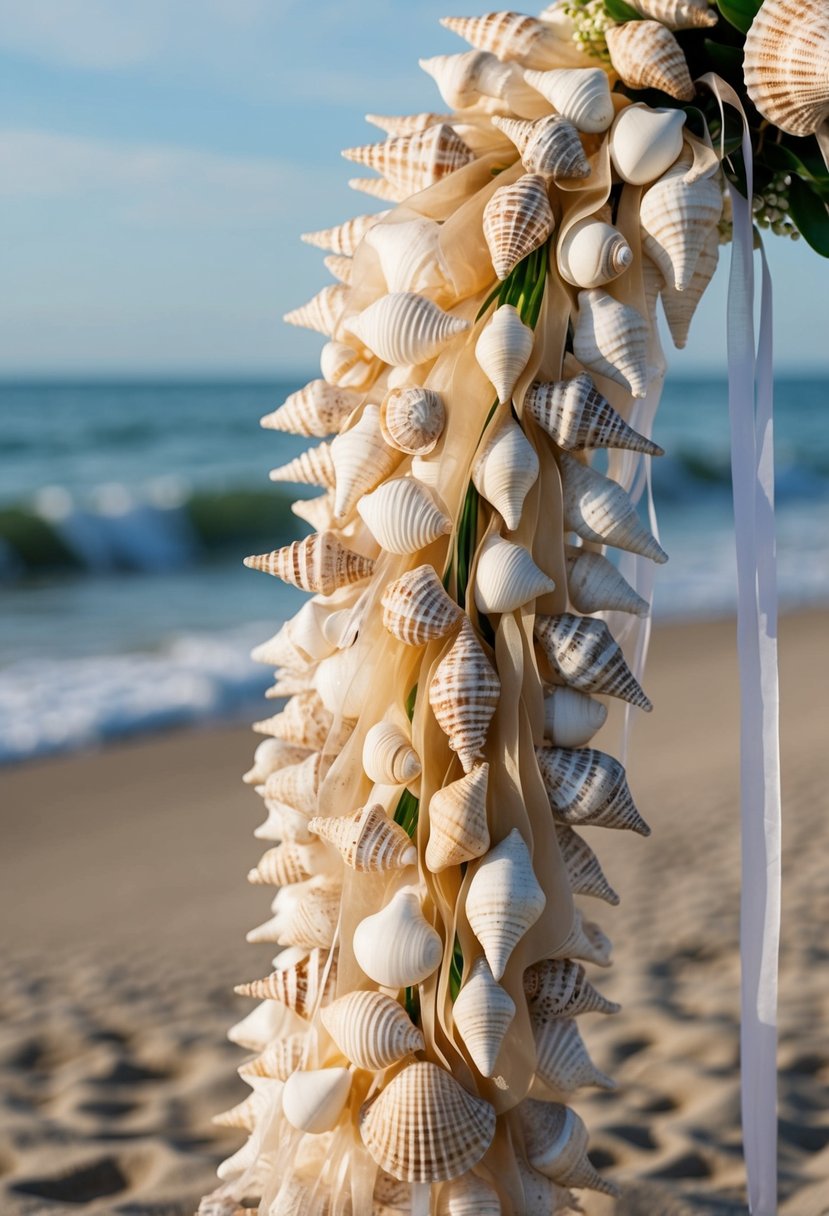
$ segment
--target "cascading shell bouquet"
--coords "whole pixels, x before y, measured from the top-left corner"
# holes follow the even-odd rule
[[[695,135],[678,105],[696,91],[676,31],[708,29],[718,18],[703,0],[636,0],[634,17],[606,29],[609,62],[596,63],[570,37],[557,5],[535,18],[509,12],[445,20],[473,49],[421,62],[440,90],[445,112],[372,119],[389,137],[344,154],[377,175],[351,183],[390,206],[304,238],[325,250],[335,282],[285,319],[323,333],[322,374],[263,420],[263,425],[321,441],[271,477],[321,487],[322,495],[294,506],[315,531],[303,540],[246,561],[313,596],[254,656],[277,670],[272,696],[290,698],[282,711],[255,726],[264,735],[246,779],[263,798],[268,817],[255,834],[270,846],[249,878],[277,888],[268,919],[248,937],[280,947],[271,974],[237,989],[261,1003],[230,1032],[233,1041],[255,1053],[239,1070],[253,1093],[218,1121],[250,1132],[245,1145],[220,1168],[221,1186],[199,1211],[223,1214],[252,1199],[267,1216],[548,1213],[571,1209],[574,1187],[614,1192],[587,1157],[587,1129],[568,1103],[581,1086],[613,1087],[589,1058],[577,1026],[580,1016],[618,1012],[588,979],[584,965],[608,966],[611,944],[574,898],[619,902],[582,830],[593,826],[647,833],[618,760],[593,745],[612,697],[649,711],[651,705],[622,653],[648,613],[648,603],[606,555],[607,546],[631,555],[629,571],[667,556],[641,521],[631,489],[658,448],[649,437],[665,368],[654,319],[660,295],[672,336],[680,347],[717,261],[723,194],[721,159],[705,129]]]

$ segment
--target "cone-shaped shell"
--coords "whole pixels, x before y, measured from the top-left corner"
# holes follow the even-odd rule
[[[562,451],[559,456],[564,502],[565,529],[574,532],[584,540],[606,544],[645,556],[660,564],[669,559],[657,540],[641,522],[633,502],[619,484]]]
[[[308,821],[306,816],[286,804],[266,800],[265,804],[268,811],[268,819],[254,831],[254,838],[275,842],[292,841],[303,844],[312,843],[312,838],[308,830]]]
[[[439,1194],[437,1209],[437,1216],[501,1216],[502,1210],[498,1195],[486,1182],[472,1174],[466,1174],[444,1185]]]
[[[572,379],[546,383],[534,382],[525,397],[524,408],[551,437],[557,445],[567,451],[576,451],[603,448],[621,448],[644,453],[648,455],[662,455],[662,449],[631,428],[596,388],[587,373],[581,373]]]
[[[653,108],[639,103],[622,109],[615,119],[610,138],[610,153],[614,170],[623,181],[636,185],[643,185],[654,181],[669,169],[679,157],[683,147],[683,131],[686,115],[681,109]]]
[[[424,918],[418,896],[410,890],[403,889],[399,891],[381,911],[361,921],[354,932],[353,943],[354,955],[359,965],[368,977],[381,986],[394,989],[412,986],[423,981],[436,970],[444,953],[440,936]]]
[[[412,782],[421,773],[421,762],[407,735],[394,722],[382,721],[371,728],[365,738],[362,756],[363,768],[370,780],[381,785],[402,785]]]
[[[516,308],[511,305],[504,305],[496,310],[482,331],[475,348],[477,362],[495,388],[501,404],[510,401],[516,384],[528,364],[534,345],[534,331],[523,323]]]
[[[581,1188],[587,1188],[615,1196],[619,1194],[618,1189],[600,1176],[588,1157],[588,1133],[585,1124],[573,1110],[561,1104],[544,1102],[528,1099],[520,1104],[518,1108],[520,1114],[528,1160],[532,1167],[560,1185]]]
[[[531,96],[517,65],[501,61],[490,52],[473,50],[459,54],[437,56],[419,61],[422,69],[434,79],[445,102],[453,109],[466,109],[474,106],[479,109],[492,110],[499,108],[499,102],[505,102],[512,108],[520,107]]]
[[[472,161],[474,157],[471,150],[450,125],[439,124],[423,130],[391,137],[384,142],[345,150],[342,154],[346,159],[376,170],[389,182],[399,198],[403,199],[423,190]]]
[[[323,756],[319,753],[314,753],[299,765],[290,766],[276,772],[269,777],[265,786],[265,794],[268,799],[286,804],[303,814],[313,814],[316,809],[319,786],[323,770]]]
[[[332,284],[325,287],[306,304],[285,314],[282,319],[288,324],[311,329],[328,337],[333,336],[349,298],[349,288],[341,284]]]
[[[328,965],[328,953],[319,949],[315,949],[295,960],[286,958],[287,952],[279,958],[285,963],[265,979],[238,986],[235,990],[236,994],[277,1001],[286,1006],[301,1017],[308,1018],[312,1015],[317,1002],[332,995],[336,984],[336,962],[332,963],[326,979],[325,971]]]
[[[532,122],[509,118],[493,117],[493,125],[503,132],[518,148],[523,166],[528,173],[559,179],[582,179],[590,176],[591,168],[584,151],[577,129],[567,118],[557,114],[544,116]]]
[[[469,322],[446,313],[430,300],[413,292],[392,292],[380,298],[356,316],[349,319],[346,326],[366,347],[386,363],[393,365],[417,365],[435,357],[446,344],[469,328]]]
[[[616,278],[629,268],[633,261],[633,253],[620,231],[609,224],[594,219],[586,219],[571,226],[560,241],[557,248],[558,267],[564,279],[575,286],[588,289],[600,286]]]
[[[405,1181],[422,1184],[452,1179],[468,1171],[483,1157],[494,1137],[496,1122],[496,1111],[489,1103],[468,1093],[449,1073],[431,1062],[418,1062],[408,1066],[385,1087],[376,1100],[362,1108],[360,1119],[361,1137],[372,1158],[393,1177]]]
[[[653,708],[627,666],[620,647],[613,638],[606,624],[600,620],[566,613],[555,616],[539,616],[536,620],[535,633],[551,666],[570,686],[582,691],[618,697],[648,712]]]
[[[451,521],[436,504],[429,489],[413,478],[400,478],[385,482],[370,494],[363,497],[358,504],[358,510],[373,536],[384,550],[400,555],[418,552],[452,530]]]
[[[759,9],[747,34],[744,50],[744,76],[748,94],[762,116],[787,133],[798,136],[814,135],[829,117],[829,30],[825,3],[821,0],[766,0]]]
[[[275,848],[268,850],[248,875],[248,881],[254,884],[267,884],[279,886],[303,882],[327,867],[327,855],[324,846],[319,844],[302,845],[292,841],[287,841]]]
[[[323,263],[328,271],[338,282],[350,285],[353,278],[353,259],[335,254],[331,254],[323,259]]]
[[[482,946],[494,978],[499,981],[503,976],[513,950],[531,926],[537,921],[545,906],[546,898],[535,876],[529,851],[520,833],[514,827],[507,837],[479,862],[466,897],[465,909],[471,927]]]
[[[578,613],[585,614],[607,611],[620,611],[646,617],[649,612],[649,603],[639,596],[608,559],[596,553],[570,546],[565,546],[568,592],[571,602]]]
[[[629,791],[624,768],[619,761],[605,753],[591,748],[571,749],[543,747],[536,749],[542,777],[555,817],[570,826],[589,825],[631,830],[648,836],[649,830],[636,809]]]
[[[304,749],[273,738],[261,740],[255,750],[252,768],[242,777],[245,783],[251,785],[262,785],[272,773],[284,767],[301,762],[308,757]]]
[[[242,1077],[261,1076],[283,1081],[302,1065],[307,1044],[307,1036],[303,1034],[292,1034],[278,1041],[257,1057],[241,1066],[238,1071]]]
[[[245,939],[251,943],[276,942],[282,945],[311,949],[315,947],[330,948],[333,944],[340,915],[341,887],[337,884],[313,886],[298,901],[285,912],[279,912],[267,922],[248,933]],[[319,884],[327,875],[316,878]],[[303,882],[302,886],[312,886]]]
[[[333,717],[325,708],[318,694],[312,690],[297,694],[290,699],[282,712],[257,725],[256,729],[267,728],[267,733],[274,738],[305,749],[319,751],[324,747],[333,723]],[[278,793],[268,793],[269,797],[279,800]],[[302,763],[305,758],[294,760],[294,764]],[[280,766],[280,771],[289,768],[288,764]]]
[[[510,996],[495,980],[485,958],[478,958],[473,965],[468,978],[455,1001],[453,1008],[453,1017],[455,1026],[477,1069],[485,1078],[494,1075],[497,1060],[505,1035],[515,1016],[516,1007]]]
[[[333,510],[334,500],[333,493],[329,491],[320,496],[310,499],[302,499],[292,504],[291,509],[293,514],[307,523],[315,531],[324,531],[330,528],[334,521]]]
[[[365,115],[366,121],[391,135],[407,134],[416,131],[421,131],[440,123],[449,121],[452,116],[433,112],[421,112],[413,115],[393,116],[370,113]]]
[[[403,191],[384,178],[353,178],[348,180],[348,186],[352,189],[384,201],[395,202],[401,201],[405,196]]]
[[[710,7],[707,0],[630,0],[631,6],[644,17],[650,18],[673,30],[710,28],[716,25],[718,19],[716,11]]]
[[[500,699],[500,680],[479,643],[469,620],[465,617],[460,631],[449,652],[439,664],[429,688],[429,701],[437,722],[448,737],[450,747],[458,754],[465,772],[469,773],[477,760],[481,760],[490,722]]]
[[[523,1216],[547,1216],[551,1213],[565,1212],[576,1209],[576,1202],[572,1192],[561,1188],[545,1176],[533,1169],[519,1156],[516,1161],[516,1165],[522,1188],[523,1203],[520,1210]],[[282,1216],[280,1211],[276,1216]]]
[[[347,865],[360,872],[380,872],[392,869],[400,869],[417,863],[417,851],[406,832],[389,818],[381,806],[371,805],[348,816],[333,818],[313,818],[308,825],[310,830],[336,848]]]
[[[331,455],[332,446],[328,443],[323,443],[303,451],[297,458],[270,471],[270,480],[320,486],[326,488],[332,488],[335,483],[335,471]]]
[[[343,519],[349,514],[363,494],[367,493],[392,472],[401,459],[400,453],[384,441],[379,407],[368,405],[356,425],[338,436],[331,445],[331,457],[335,475],[334,513],[337,519]]]
[[[682,158],[644,193],[640,209],[643,252],[657,265],[665,280],[681,292],[690,287],[701,251],[720,218],[722,210],[722,194],[718,179],[713,177],[703,178],[690,182],[684,181],[689,165],[687,157]]]
[[[544,177],[538,174],[527,174],[511,184],[498,188],[485,207],[483,221],[484,233],[494,268],[499,279],[504,280],[519,262],[545,243],[553,230],[554,222]]]
[[[351,1063],[362,1069],[373,1071],[385,1069],[410,1054],[425,1049],[425,1041],[422,1031],[414,1025],[400,1004],[390,997],[375,991],[356,991],[343,996],[321,1011],[321,1021],[339,1049]]]
[[[330,341],[324,346],[320,356],[320,366],[323,379],[331,385],[356,390],[365,390],[372,384],[379,374],[382,367],[382,363],[367,352],[360,353],[351,345],[337,341]]]
[[[340,587],[368,578],[374,570],[374,561],[346,548],[331,531],[313,534],[303,540],[265,554],[246,558],[244,563],[247,567],[269,573],[302,590],[329,596]]]
[[[304,234],[300,237],[304,242],[321,249],[329,250],[336,254],[351,257],[370,228],[386,216],[389,212],[380,212],[376,214],[361,215],[332,228]]]
[[[527,550],[497,535],[492,535],[485,541],[480,550],[475,575],[475,603],[482,613],[504,613],[513,611],[555,589],[555,582],[538,567]]]
[[[240,1047],[250,1051],[263,1052],[279,1035],[284,1033],[284,1024],[291,1016],[290,1011],[273,1001],[264,1000],[228,1031],[228,1039]],[[303,958],[303,952],[299,951],[297,955]]]
[[[342,423],[359,403],[359,395],[328,384],[323,380],[317,379],[312,381],[302,389],[290,395],[281,407],[261,419],[262,427],[310,437],[322,438],[339,430]]]
[[[478,49],[491,52],[501,59],[507,61],[518,60],[529,66],[546,66],[551,54],[555,54],[557,40],[549,28],[535,18],[511,11],[498,11],[475,17],[449,17],[441,19],[441,24],[452,31]]]
[[[226,1111],[214,1115],[211,1120],[214,1125],[231,1129],[252,1132],[261,1113],[263,1095],[259,1092],[254,1092],[242,1102]]]
[[[680,292],[669,282],[663,283],[661,296],[666,319],[675,346],[680,350],[685,347],[691,325],[696,309],[716,270],[719,258],[719,232],[717,227],[712,227],[696,261],[694,273],[690,283],[686,289]]]
[[[586,133],[601,133],[611,125],[615,114],[607,74],[601,69],[584,68],[580,69],[558,69],[541,72],[531,70],[524,73],[526,81],[552,104],[557,112],[569,120],[577,129]]]
[[[434,221],[422,217],[414,220],[376,225],[367,236],[366,241],[377,253],[388,292],[406,291],[423,292],[446,290],[448,271],[440,247],[440,226]]]
[[[540,962],[527,969],[524,978],[524,988],[533,1020],[537,1025],[546,1020],[575,1017],[587,1013],[616,1014],[621,1007],[602,996],[587,980],[584,966],[572,959],[553,959]]]
[[[285,1081],[282,1097],[282,1110],[287,1121],[296,1129],[311,1135],[318,1135],[331,1130],[337,1124],[346,1104],[351,1084],[351,1072],[346,1068],[333,1068],[328,1068],[295,1072]]]
[[[446,416],[442,397],[439,393],[418,387],[392,389],[385,397],[380,410],[380,421],[383,437],[390,446],[408,454],[426,454],[434,449],[445,427]]]
[[[537,1076],[550,1087],[563,1095],[568,1095],[583,1087],[591,1086],[608,1090],[616,1089],[615,1083],[597,1069],[590,1058],[574,1020],[563,1019],[542,1022],[534,1026],[537,1056],[536,1065]]]
[[[539,463],[537,455],[518,424],[509,418],[504,424],[494,431],[475,460],[472,471],[473,483],[479,492],[502,516],[508,530],[513,531],[518,528],[525,499],[538,477]]]
[[[489,850],[490,840],[487,822],[486,803],[489,765],[485,763],[475,766],[472,771],[433,794],[429,806],[429,821],[430,833],[425,856],[426,867],[434,874],[450,867],[482,856]]]
[[[420,646],[448,634],[456,625],[462,615],[462,610],[447,593],[433,567],[427,564],[408,572],[387,586],[382,595],[383,623],[386,629],[407,645]]]
[[[690,101],[694,98],[695,90],[682,49],[671,31],[655,20],[637,20],[610,27],[604,32],[613,67],[624,83],[634,89],[657,89],[680,101]]]
[[[620,898],[608,881],[594,852],[583,838],[567,826],[556,823],[556,835],[572,893],[600,899],[612,906],[618,906]]]
[[[545,735],[557,746],[569,748],[581,747],[588,743],[604,724],[607,717],[606,707],[586,694],[565,686],[554,688],[544,703],[544,715]]]
[[[646,350],[648,334],[646,322],[635,309],[618,301],[601,289],[580,290],[578,297],[579,311],[573,339],[573,350],[577,359],[589,370],[619,383],[635,397],[640,398],[646,396],[648,381]]]

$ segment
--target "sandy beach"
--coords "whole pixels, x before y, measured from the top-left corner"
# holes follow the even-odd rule
[[[0,1211],[6,1216],[78,1211],[136,1216],[186,1216],[213,1185],[215,1165],[239,1146],[239,1135],[211,1128],[210,1115],[240,1101],[247,1091],[234,1072],[243,1055],[224,1039],[226,1029],[250,1004],[232,995],[232,984],[267,970],[268,949],[244,945],[244,931],[261,920],[269,897],[243,879],[262,849],[250,834],[261,817],[258,799],[238,781],[253,749],[252,735],[240,727],[169,735],[0,772],[3,848],[0,857]],[[614,968],[598,977],[602,990],[625,1006],[616,1018],[587,1021],[583,1029],[597,1064],[618,1079],[619,1089],[577,1103],[592,1132],[591,1154],[625,1190],[620,1202],[583,1192],[586,1216],[724,1216],[744,1212],[739,1121],[738,1046],[738,696],[734,622],[657,629],[645,684],[657,708],[636,723],[628,775],[640,809],[654,830],[650,840],[592,830],[591,838],[623,903],[590,909],[616,943]],[[780,1024],[781,1214],[815,1216],[829,1212],[829,946],[829,853],[829,657],[827,613],[785,618],[781,630],[784,809],[784,901]]]

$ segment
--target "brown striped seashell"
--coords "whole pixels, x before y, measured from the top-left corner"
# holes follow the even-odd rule
[[[433,567],[427,564],[406,573],[385,588],[382,596],[383,622],[386,629],[406,645],[421,646],[450,633],[464,613],[446,592]]]
[[[632,265],[633,253],[621,232],[608,223],[589,218],[573,224],[559,242],[557,249],[557,261],[560,273],[566,281],[575,286],[588,289],[598,287],[618,277]]]
[[[349,288],[341,284],[332,284],[325,287],[303,306],[284,314],[283,321],[288,324],[313,330],[327,337],[333,337],[350,295]]]
[[[525,934],[539,918],[546,904],[546,898],[535,876],[529,851],[518,829],[514,829],[479,862],[466,896],[465,911],[471,928],[483,948],[494,978],[499,981],[503,976],[513,951]]]
[[[272,737],[308,750],[318,751],[323,748],[333,725],[333,717],[324,707],[317,693],[313,690],[298,694],[290,699],[282,712],[264,722],[256,724],[255,729],[267,729],[267,733]],[[269,794],[267,796],[278,798],[278,794]]]
[[[375,991],[356,991],[343,996],[321,1011],[322,1023],[340,1051],[356,1067],[369,1071],[384,1070],[408,1055],[425,1049],[424,1033],[413,1024],[399,1002],[388,996]]]
[[[611,941],[598,924],[585,919],[580,909],[576,908],[571,929],[566,939],[557,949],[556,956],[562,958],[570,958],[585,961],[603,967],[610,967],[613,946]]]
[[[620,762],[607,754],[592,748],[571,749],[543,747],[536,749],[541,774],[555,818],[571,827],[588,825],[631,830],[643,836],[650,835],[650,830],[637,811],[629,790],[624,769]]]
[[[383,400],[380,411],[380,423],[383,437],[390,446],[408,454],[427,454],[434,449],[445,427],[446,417],[442,396],[435,391],[417,387],[392,389]]]
[[[374,1161],[396,1179],[422,1184],[449,1180],[469,1171],[483,1156],[495,1136],[496,1112],[489,1103],[467,1092],[448,1072],[431,1062],[417,1062],[408,1066],[386,1086],[375,1100],[361,1109],[360,1132],[364,1144]]]
[[[655,20],[635,20],[611,26],[604,32],[613,68],[625,84],[634,89],[657,89],[680,101],[690,102],[695,97],[695,90],[682,49],[671,31]]]
[[[320,379],[316,379],[297,392],[291,394],[280,408],[264,416],[259,422],[263,428],[277,430],[305,436],[323,438],[339,430],[341,425],[360,402],[359,395],[331,385]]]
[[[280,1002],[304,1019],[311,1017],[319,1000],[326,1002],[333,994],[336,984],[336,959],[332,962],[326,978],[328,963],[328,953],[318,949],[306,953],[289,949],[279,956],[274,972],[264,979],[237,986],[234,990],[236,994]]]
[[[669,558],[654,536],[640,521],[637,510],[629,496],[618,483],[586,465],[567,453],[561,451],[558,455],[563,487],[565,529],[574,532],[584,540],[605,544],[639,554],[661,565]]]
[[[532,122],[513,118],[494,117],[492,122],[518,149],[523,166],[528,173],[554,179],[582,179],[590,176],[591,168],[575,126],[565,117],[557,114],[544,116]]]
[[[383,364],[369,353],[355,350],[353,346],[339,341],[331,341],[326,343],[320,355],[320,366],[323,379],[330,385],[358,391],[365,391],[371,386],[379,374]]]
[[[268,778],[265,788],[267,798],[285,803],[301,813],[312,816],[316,810],[320,783],[323,773],[324,760],[320,753],[314,753],[299,765],[291,766],[274,773]]]
[[[602,620],[566,613],[553,616],[537,616],[535,633],[551,666],[566,683],[580,691],[618,697],[650,713],[652,706],[630,671],[619,646],[613,638],[606,624]]]
[[[404,199],[427,188],[474,160],[472,151],[450,125],[439,124],[417,132],[390,137],[385,142],[347,149],[343,153],[344,158],[375,170],[391,185],[398,199]]]
[[[612,128],[609,147],[614,170],[623,181],[637,185],[643,185],[654,181],[670,168],[681,154],[683,147],[683,132],[686,116],[682,110],[673,108],[652,108],[643,104],[634,104],[619,111]]]
[[[437,1207],[437,1216],[501,1216],[502,1210],[497,1193],[485,1182],[473,1174],[467,1173],[445,1184],[440,1191]]]
[[[382,785],[407,785],[421,774],[421,762],[407,734],[393,722],[380,721],[366,733],[362,755],[363,769],[372,782]]]
[[[465,772],[469,773],[477,760],[481,760],[490,722],[500,699],[500,680],[478,641],[469,619],[464,618],[460,631],[450,650],[438,666],[429,688],[429,701],[437,722],[448,737],[450,748],[458,754]]]
[[[429,112],[422,112],[413,115],[395,116],[372,114],[366,114],[364,119],[372,125],[379,128],[389,135],[402,135],[424,130],[429,127],[451,121],[452,115]]]
[[[601,995],[587,979],[583,965],[571,958],[544,960],[528,968],[524,976],[524,988],[533,1022],[538,1025],[545,1021],[574,1017],[593,1012],[609,1015],[619,1012],[622,1007]]]
[[[484,234],[498,279],[504,280],[517,265],[536,249],[545,244],[554,228],[554,219],[547,193],[545,178],[538,174],[526,174],[515,182],[497,189],[484,209],[483,222]]]
[[[513,531],[518,528],[526,496],[538,478],[539,464],[537,454],[517,422],[510,418],[493,432],[476,458],[472,470],[472,480],[479,493],[501,514],[508,530]]]
[[[709,6],[708,0],[630,0],[630,6],[643,16],[654,20],[672,30],[711,28],[717,24],[717,12]]]
[[[426,867],[433,873],[438,873],[449,867],[473,860],[484,855],[490,847],[486,805],[489,765],[484,763],[476,766],[467,774],[433,794],[429,806],[429,838],[425,855]]]
[[[680,292],[669,282],[663,282],[661,297],[666,320],[675,346],[682,350],[686,345],[691,323],[697,307],[717,268],[719,257],[719,232],[717,227],[712,227],[699,253],[691,281],[687,288]]]
[[[620,611],[644,617],[649,614],[650,607],[647,601],[639,596],[608,559],[596,553],[572,546],[564,546],[567,570],[568,593],[571,603],[578,613],[587,614],[609,611]]]
[[[455,1000],[452,1011],[455,1026],[478,1071],[485,1077],[492,1077],[495,1071],[497,1060],[506,1033],[515,1017],[516,1007],[508,993],[495,981],[486,959],[480,956],[474,963],[467,979]]]
[[[648,384],[648,369],[646,358],[648,332],[646,322],[635,309],[616,300],[601,288],[579,291],[578,296],[579,311],[573,337],[573,351],[577,359],[590,371],[619,383],[635,397],[640,398],[646,396]]]
[[[334,513],[338,520],[345,519],[357,504],[358,500],[392,472],[401,459],[400,453],[385,442],[381,425],[380,409],[374,405],[368,405],[355,425],[336,437],[331,446],[331,454],[335,475]]]
[[[438,506],[428,488],[413,478],[408,477],[386,481],[370,494],[364,496],[358,503],[358,511],[374,538],[385,551],[400,555],[416,553],[452,531],[452,522]]]
[[[445,312],[430,300],[413,292],[394,292],[383,296],[347,322],[345,327],[384,362],[393,365],[417,365],[432,359],[452,340],[469,329],[469,322]]]
[[[224,1112],[214,1115],[211,1120],[214,1125],[235,1130],[253,1131],[261,1115],[266,1104],[265,1091],[258,1088],[244,1100],[244,1101]]]
[[[765,0],[757,12],[746,37],[744,52],[744,76],[748,95],[763,117],[787,133],[803,137],[818,133],[829,118],[829,37],[825,4],[818,0],[808,0],[796,3],[792,0]]]
[[[521,1156],[515,1161],[522,1188],[523,1203],[520,1210],[523,1216],[549,1216],[554,1213],[577,1210],[576,1200],[571,1192],[560,1187],[545,1176],[530,1167]]]
[[[565,686],[554,688],[544,702],[544,723],[545,735],[557,747],[576,748],[586,745],[604,724],[607,717],[607,708],[586,694]]]
[[[591,1189],[617,1198],[621,1191],[614,1185],[602,1178],[588,1157],[588,1133],[585,1124],[573,1110],[561,1104],[528,1099],[518,1105],[528,1160],[533,1168],[561,1186]]]
[[[490,52],[505,61],[517,60],[527,67],[546,67],[560,49],[559,41],[550,28],[535,18],[511,11],[499,11],[476,17],[449,17],[441,19],[441,25],[455,33],[477,49]]]
[[[574,1019],[560,1019],[534,1024],[536,1051],[536,1074],[547,1086],[563,1095],[570,1095],[580,1088],[589,1086],[613,1091],[616,1087],[615,1082],[597,1069],[590,1058]]]
[[[335,254],[349,257],[353,256],[364,237],[371,227],[385,217],[389,212],[380,212],[375,214],[361,215],[332,228],[304,234],[300,238],[306,243],[325,250],[329,250]]]
[[[498,307],[482,331],[475,348],[476,360],[496,390],[500,404],[510,401],[516,384],[528,363],[534,347],[534,331],[524,324],[516,308],[510,304]]]
[[[275,738],[268,738],[261,741],[255,749],[252,768],[242,777],[245,783],[251,785],[262,785],[272,773],[290,765],[298,763],[307,758],[307,751],[303,748],[289,744]]]
[[[440,247],[440,226],[434,221],[421,217],[413,220],[375,225],[366,237],[366,243],[376,252],[388,292],[445,293],[449,286],[450,274]]]
[[[621,448],[656,456],[664,454],[662,449],[634,430],[628,424],[595,387],[589,375],[582,373],[571,379],[546,383],[534,382],[524,399],[524,408],[555,442],[560,447],[567,451],[577,451],[604,448]]]
[[[474,600],[479,610],[486,614],[512,612],[555,589],[555,582],[536,565],[528,551],[524,548],[493,534],[485,540],[479,552],[475,575]]]
[[[405,196],[402,191],[384,178],[351,178],[348,182],[349,188],[383,201],[396,203],[401,201]]]
[[[718,223],[722,210],[722,192],[718,177],[709,177],[687,182],[685,178],[690,162],[687,153],[644,193],[640,208],[643,252],[657,265],[667,283],[672,284],[679,293],[690,287],[701,251]]]
[[[618,906],[620,898],[608,881],[594,852],[583,838],[567,826],[556,823],[556,835],[572,893],[600,899],[612,906]]]
[[[248,881],[255,885],[266,884],[280,886],[303,882],[331,866],[325,845],[314,843],[305,845],[292,842],[286,842],[264,853],[257,866],[248,872]]]
[[[285,912],[280,912],[264,924],[249,932],[245,939],[252,944],[274,942],[286,946],[295,946],[305,949],[317,947],[328,949],[333,945],[340,916],[341,889],[339,885],[318,885],[320,879],[329,877],[325,875],[319,877],[294,905]]]
[[[389,818],[380,805],[369,805],[351,815],[340,817],[316,817],[309,822],[309,830],[336,848],[346,865],[359,872],[381,872],[392,869],[401,869],[417,863],[417,851],[406,832]]]
[[[323,259],[323,264],[332,276],[340,283],[350,286],[353,278],[353,259],[342,255],[334,254],[330,254]]]
[[[410,889],[404,889],[398,891],[381,911],[364,919],[358,924],[353,937],[353,950],[357,963],[369,978],[383,987],[394,989],[413,986],[423,981],[437,969],[443,954],[443,945],[439,935],[423,916],[419,896]]]
[[[333,488],[335,483],[335,471],[331,455],[332,445],[325,442],[305,450],[293,460],[272,470],[268,476],[272,482],[288,482],[318,486],[328,489]]]
[[[283,1081],[303,1064],[308,1039],[305,1034],[292,1034],[275,1043],[258,1056],[242,1065],[238,1071],[241,1077],[260,1076]]]
[[[271,574],[302,590],[329,596],[339,588],[368,578],[373,573],[374,561],[346,548],[331,531],[313,534],[303,540],[265,554],[245,558],[244,566]]]
[[[285,1082],[282,1097],[282,1112],[288,1123],[298,1130],[311,1135],[318,1135],[332,1130],[339,1121],[347,1102],[351,1086],[351,1073],[349,1069],[330,1067],[321,1069],[295,1071]]]
[[[302,499],[292,504],[291,509],[293,514],[304,521],[316,532],[322,532],[330,529],[334,522],[334,494],[329,491],[318,497],[307,499]]]
[[[525,71],[525,80],[553,106],[558,113],[567,119],[580,131],[587,133],[602,133],[610,127],[615,113],[607,73],[600,68],[561,68],[545,71]]]

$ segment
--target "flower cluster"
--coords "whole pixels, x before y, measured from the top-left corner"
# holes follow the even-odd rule
[[[605,32],[611,22],[603,0],[564,0],[561,6],[561,12],[568,18],[572,25],[571,37],[585,53],[602,62],[609,63],[610,59],[605,37]]]

